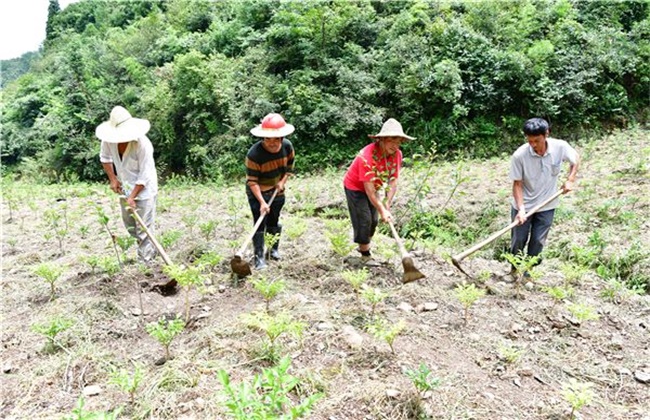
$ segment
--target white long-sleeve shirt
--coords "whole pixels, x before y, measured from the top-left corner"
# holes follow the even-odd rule
[[[101,163],[113,163],[115,166],[116,174],[122,185],[125,194],[127,197],[137,183],[146,187],[137,195],[136,200],[142,200],[151,198],[156,196],[158,189],[157,173],[153,156],[153,145],[147,136],[142,136],[136,140],[129,142],[121,159],[118,150],[118,143],[113,143],[101,142],[100,157]]]

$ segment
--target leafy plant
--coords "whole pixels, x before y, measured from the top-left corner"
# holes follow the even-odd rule
[[[160,240],[161,245],[165,250],[171,247],[180,239],[182,235],[182,230],[172,229],[162,233]]]
[[[72,410],[72,414],[68,416],[64,417],[64,420],[117,420],[122,410],[123,409],[119,408],[111,412],[98,412],[88,411],[84,410],[85,401],[82,395],[78,401],[76,407]]]
[[[34,274],[35,274],[45,280],[50,286],[50,299],[54,299],[55,293],[55,285],[56,281],[60,278],[63,273],[64,269],[62,266],[51,263],[40,263],[34,270]]]
[[[214,234],[218,225],[216,220],[209,220],[207,221],[199,224],[199,229],[204,237],[207,242]]]
[[[122,368],[118,368],[114,366],[110,366],[109,375],[109,383],[116,385],[120,390],[129,394],[130,402],[132,405],[135,400],[135,395],[144,377],[144,370],[142,366],[138,364],[134,364],[134,369],[131,371]]]
[[[69,232],[68,228],[66,208],[67,210],[67,205],[63,205],[61,211],[54,209],[48,209],[43,213],[46,224],[46,236],[48,237],[52,236],[56,237],[59,246],[60,254],[64,254],[64,249],[63,244],[65,239]]]
[[[575,418],[575,413],[585,406],[590,404],[594,398],[594,393],[592,389],[593,385],[590,383],[581,383],[573,378],[570,378],[569,382],[563,384],[562,395],[565,400],[570,404],[571,408],[570,419]]]
[[[167,320],[162,317],[156,322],[147,324],[145,327],[146,332],[157,340],[165,349],[165,360],[171,360],[171,355],[169,349],[171,343],[174,338],[184,330],[185,323],[180,317],[172,320]]]
[[[280,239],[280,234],[273,234],[266,232],[264,234],[264,241],[266,253],[266,258],[270,260],[270,253],[272,248]]]
[[[501,344],[498,349],[499,357],[508,364],[514,364],[519,361],[524,351],[512,345],[505,344]]]
[[[111,240],[115,254],[116,254],[117,262],[120,269],[122,267],[122,263],[120,259],[120,254],[118,250],[117,241],[117,236],[112,231],[109,225],[110,219],[101,206],[96,206],[95,208],[99,224],[104,228]]]
[[[574,289],[570,286],[554,286],[550,287],[546,287],[542,289],[553,299],[553,306],[565,299],[572,297],[574,294]]]
[[[74,321],[62,317],[56,316],[46,323],[38,323],[32,324],[31,329],[35,332],[45,336],[48,340],[45,349],[47,352],[51,352],[55,351],[57,347],[63,349],[65,348],[56,340],[57,335],[74,325]]]
[[[198,259],[194,261],[194,265],[198,267],[202,270],[212,271],[216,267],[223,261],[223,256],[219,254],[214,251],[210,251],[202,254]]]
[[[427,391],[432,390],[436,388],[440,385],[440,379],[438,378],[432,377],[432,372],[425,363],[421,363],[416,370],[406,369],[405,374],[412,382],[419,394],[422,394]]]
[[[196,224],[198,222],[198,218],[199,217],[194,214],[184,214],[181,218],[181,219],[188,228],[189,230],[190,235],[192,234],[193,228]]]
[[[266,306],[266,311],[269,312],[270,301],[286,288],[286,282],[281,279],[268,280],[264,275],[258,274],[251,282],[255,289],[262,295],[265,300]]]
[[[596,312],[594,308],[590,306],[583,303],[571,303],[566,307],[576,319],[581,323],[591,320],[595,320],[599,319],[599,315]]]
[[[230,417],[240,420],[259,419],[271,419],[286,420],[300,418],[308,415],[316,402],[323,396],[319,392],[302,399],[297,404],[289,394],[296,391],[300,384],[300,380],[288,373],[291,359],[285,356],[276,366],[264,369],[260,375],[255,375],[250,383],[243,382],[238,385],[231,383],[229,374],[224,370],[218,371],[218,378],[224,387],[222,393],[225,397],[223,404],[227,410],[226,414]]]
[[[183,287],[185,297],[184,301],[185,305],[185,320],[189,321],[190,304],[189,303],[189,293],[192,286],[197,286],[203,283],[204,279],[200,268],[195,266],[186,267],[182,265],[171,264],[163,267],[163,272],[173,279],[177,281],[180,286]]]
[[[455,295],[457,299],[461,302],[464,308],[464,318],[466,324],[469,320],[469,310],[472,305],[479,299],[485,295],[485,290],[477,288],[475,285],[470,283],[471,284],[459,284],[455,289]]]
[[[361,296],[367,301],[371,304],[371,317],[375,315],[376,306],[389,296],[389,294],[380,290],[380,289],[367,286],[368,285],[363,285],[361,289]]]
[[[565,279],[565,283],[576,285],[574,284],[580,284],[583,277],[586,273],[587,269],[579,265],[568,263],[566,263],[561,265],[560,269],[563,274]]]
[[[376,318],[368,327],[368,332],[372,334],[377,339],[384,340],[389,346],[392,354],[394,354],[394,342],[396,338],[406,327],[404,320],[401,320],[397,323],[392,324],[381,318]]]
[[[615,303],[621,303],[627,300],[632,296],[637,295],[642,295],[643,291],[640,286],[635,286],[629,287],[623,282],[616,279],[610,279],[604,289],[601,291],[600,296],[606,300]]]
[[[283,231],[286,236],[289,240],[294,240],[300,237],[306,232],[308,227],[306,222],[302,219],[298,218],[292,218],[289,222],[285,223],[283,227]]]
[[[305,327],[304,323],[298,321],[294,321],[290,314],[286,312],[281,312],[275,315],[270,315],[264,312],[254,312],[249,314],[242,314],[242,320],[247,326],[256,330],[261,331],[265,334],[268,340],[265,344],[264,349],[266,359],[272,362],[277,362],[279,355],[278,351],[279,349],[276,345],[276,340],[282,335],[286,333],[298,338],[302,337],[302,334]]]
[[[112,258],[113,257],[105,256],[99,258],[98,265],[100,269],[110,277],[112,277],[120,271],[120,262],[119,257],[117,260]]]
[[[362,269],[356,270],[345,270],[342,272],[342,276],[352,287],[358,300],[359,296],[360,289],[368,279],[369,275],[368,269],[364,266]]]
[[[501,255],[513,266],[514,270],[516,294],[519,298],[520,295],[520,287],[524,280],[532,280],[538,278],[539,274],[532,269],[540,262],[540,256],[529,256],[520,252],[516,255],[509,253],[505,253]]]
[[[116,236],[115,240],[118,246],[121,250],[123,254],[123,255],[125,262],[127,258],[126,254],[129,249],[136,243],[136,239],[130,235],[127,235],[123,236]]]

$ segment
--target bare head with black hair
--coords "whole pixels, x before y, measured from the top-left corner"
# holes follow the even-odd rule
[[[549,125],[547,121],[541,118],[531,118],[524,123],[523,131],[525,135],[547,135],[549,131]]]

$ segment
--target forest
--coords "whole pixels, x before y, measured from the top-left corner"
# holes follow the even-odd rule
[[[515,1],[437,1],[305,0],[203,1],[199,0],[137,1],[83,0],[60,11],[57,0],[50,0],[47,36],[40,51],[24,60],[2,61],[2,171],[45,182],[103,179],[94,128],[107,118],[112,107],[121,103],[135,116],[151,120],[157,164],[164,177],[181,176],[199,180],[229,180],[243,177],[243,156],[253,140],[248,131],[268,112],[281,112],[297,129],[292,138],[298,154],[297,171],[309,173],[325,166],[344,166],[386,118],[395,117],[417,140],[405,148],[405,156],[426,155],[435,159],[497,156],[521,142],[521,122],[534,115],[551,121],[554,136],[572,140],[617,129],[647,124],[650,74],[650,9],[648,1],[519,0]]]

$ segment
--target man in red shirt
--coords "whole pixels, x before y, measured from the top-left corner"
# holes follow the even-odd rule
[[[397,182],[402,162],[402,155],[400,148],[401,142],[415,139],[404,133],[401,124],[396,120],[390,117],[383,125],[379,134],[369,136],[374,142],[364,147],[357,155],[344,176],[344,184],[347,202],[354,233],[354,242],[359,245],[357,251],[361,253],[362,258],[371,258],[370,243],[378,223],[378,215],[385,222],[392,221],[390,206],[397,190]],[[379,196],[381,190],[387,192],[383,201]]]

